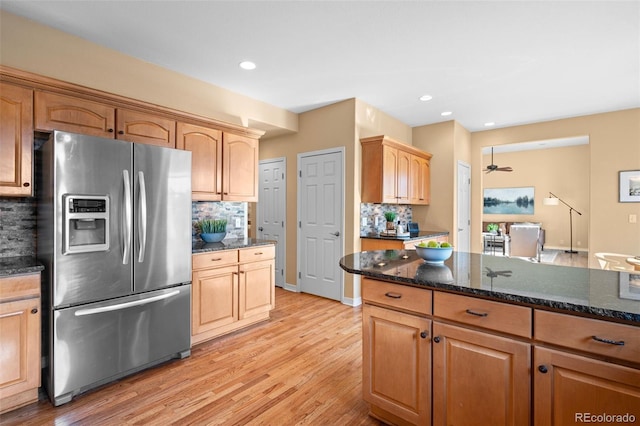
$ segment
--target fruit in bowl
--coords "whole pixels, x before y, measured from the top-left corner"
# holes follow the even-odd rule
[[[441,243],[432,240],[427,242],[423,241],[415,245],[417,255],[427,262],[432,263],[442,263],[452,255],[453,247],[450,243],[446,242]]]

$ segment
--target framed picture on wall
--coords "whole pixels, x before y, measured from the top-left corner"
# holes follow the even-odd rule
[[[624,272],[620,272],[619,278],[620,286],[620,298],[635,300],[640,300],[640,274],[628,273]]]
[[[530,215],[534,214],[534,187],[514,187],[510,188],[484,188],[483,210],[483,214],[523,214]]]
[[[640,202],[640,170],[619,171],[619,202]]]

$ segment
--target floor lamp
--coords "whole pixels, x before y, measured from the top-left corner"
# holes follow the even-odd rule
[[[574,254],[578,252],[573,250],[572,241],[572,213],[575,211],[577,214],[582,215],[581,213],[561,199],[553,193],[549,192],[550,196],[543,199],[543,205],[558,205],[560,201],[569,208],[570,222],[570,250],[565,250],[566,253]]]

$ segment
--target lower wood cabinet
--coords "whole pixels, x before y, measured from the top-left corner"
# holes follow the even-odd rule
[[[37,401],[41,375],[40,366],[40,273],[0,278],[0,414]]]
[[[431,350],[430,335],[431,321],[422,317],[366,304],[363,308],[363,398],[373,405],[372,413],[385,420],[395,423],[399,423],[398,419],[413,424],[428,425],[431,419]]]
[[[511,339],[434,321],[433,330],[433,425],[530,425],[531,410],[530,383],[529,372],[531,361],[529,344]]]
[[[541,310],[504,302],[375,280],[366,277],[362,279],[363,316],[363,399],[370,403],[371,415],[391,424],[552,426],[586,423],[611,424],[634,424],[640,421],[640,386],[639,329],[635,326]]]
[[[415,245],[423,241],[427,242],[429,241],[448,242],[448,235],[441,235],[436,237],[413,239],[409,240],[376,238],[361,238],[361,251],[386,250],[415,250]]]
[[[556,350],[537,347],[534,350],[534,394],[535,422],[536,426],[555,425],[564,425],[584,423],[611,424],[634,424],[640,420],[640,370],[630,368]]]
[[[193,255],[192,292],[192,345],[214,338],[269,318],[270,312],[275,306],[275,247],[271,245],[235,250],[226,250],[209,252]]]

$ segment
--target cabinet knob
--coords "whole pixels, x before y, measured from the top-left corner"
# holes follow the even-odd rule
[[[428,335],[427,331],[423,331],[420,333],[420,337],[424,339],[428,337]]]
[[[546,374],[548,371],[547,367],[544,365],[540,365],[539,364],[538,369],[541,373]]]
[[[109,128],[108,130],[107,128],[107,132],[112,133],[114,132],[114,129],[113,128]]]
[[[30,314],[34,314],[38,313],[38,309],[37,308],[33,308],[30,312],[32,313]]]
[[[433,340],[435,343],[439,343],[441,340],[440,336],[437,336],[433,338]]]
[[[121,130],[117,132],[119,133],[117,134],[124,135],[124,131]]]
[[[28,182],[24,182],[23,185],[25,187],[29,187],[30,185],[30,183]]]

